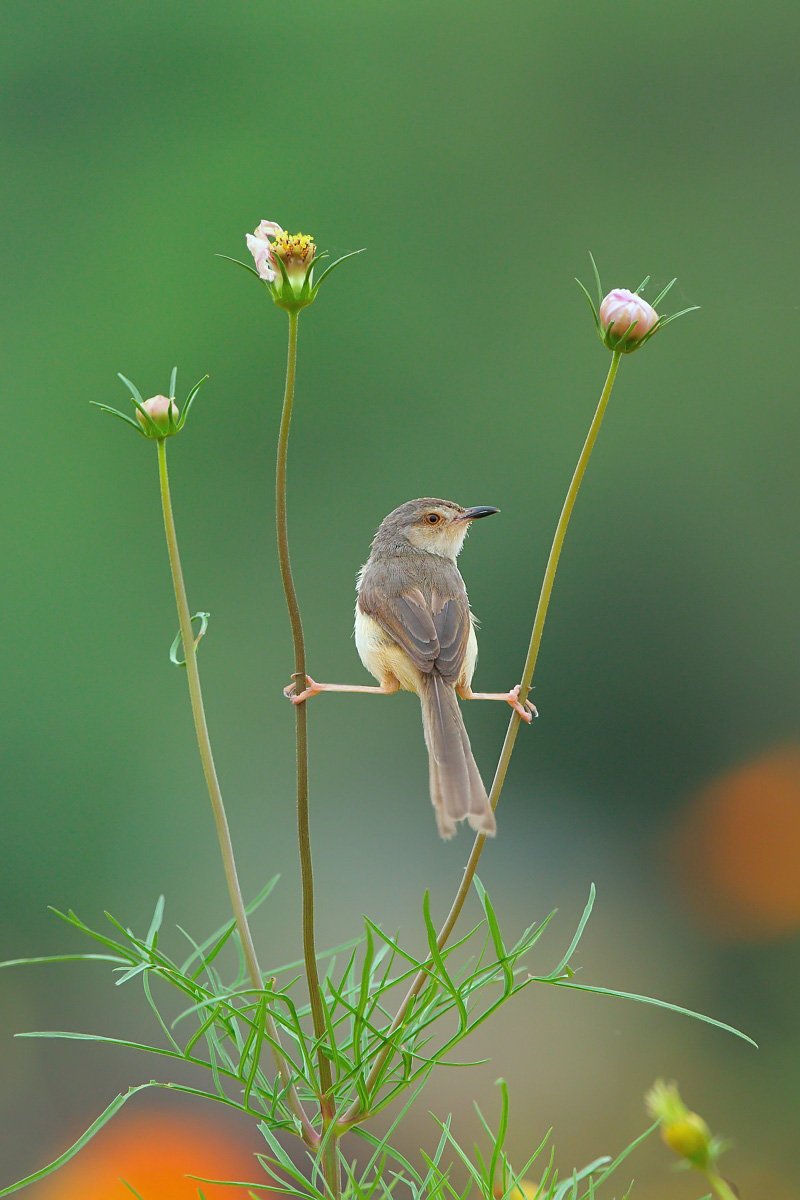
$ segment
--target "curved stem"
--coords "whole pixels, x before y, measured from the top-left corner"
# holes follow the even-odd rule
[[[607,407],[620,359],[620,352],[615,351],[598,405],[566,495],[547,562],[521,682],[519,700],[524,705],[532,682],[556,571],[573,507]],[[470,889],[486,840],[486,835],[477,834],[463,877],[446,919],[437,935],[437,944],[440,951],[447,942],[460,914]],[[417,974],[401,1004],[387,1035],[387,1041],[372,1066],[365,1084],[367,1094],[374,1088],[391,1052],[390,1038],[401,1027],[412,1003],[428,979],[430,960]],[[513,710],[489,795],[492,810],[497,807],[521,721],[517,712]],[[356,1101],[342,1118],[342,1124],[354,1124],[364,1117],[360,1103]]]
[[[313,870],[310,839],[309,810],[307,723],[306,702],[294,705],[296,722],[297,814],[302,893],[302,927],[304,959],[315,1039],[319,1045],[318,1060],[321,1111],[324,1130],[333,1119],[331,1066],[322,1048],[326,1032],[324,1005],[319,978],[315,943]],[[298,314],[290,311],[286,383],[277,450],[276,479],[276,520],[280,570],[290,621],[294,650],[295,678],[304,684],[306,676],[306,660],[303,628],[290,562],[287,519],[287,451],[295,387]],[[338,1197],[338,1164],[336,1170],[326,1174],[327,1181]],[[336,1139],[331,1137],[328,1142],[334,1153]]]
[[[230,833],[212,752],[203,701],[190,613],[180,559],[169,485],[165,438],[157,440],[160,487],[166,537],[185,659],[192,711],[202,764],[212,806],[230,898],[249,976],[254,988],[263,990],[263,979],[258,962],[239,883]],[[273,1043],[273,1052],[281,1081],[287,1092],[287,1102],[302,1126],[304,1139],[312,1145],[316,1143],[317,1135],[303,1109],[295,1088],[291,1082],[292,1076],[288,1062],[278,1049],[280,1035],[269,1011],[266,1020],[267,1031]]]

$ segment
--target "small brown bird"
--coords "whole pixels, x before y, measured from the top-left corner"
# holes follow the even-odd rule
[[[356,646],[363,663],[379,682],[379,687],[316,683],[307,676],[307,687],[297,695],[293,683],[284,692],[296,705],[321,691],[346,691],[391,694],[402,688],[420,696],[425,739],[429,754],[431,798],[442,838],[452,838],[459,821],[466,819],[473,829],[490,836],[496,832],[495,818],[473,756],[455,692],[467,699],[505,699],[528,723],[536,711],[531,702],[519,703],[519,686],[506,693],[474,693],[470,687],[477,659],[475,622],[456,560],[472,521],[499,512],[495,507],[464,508],[452,502],[429,497],[408,501],[384,518],[372,543],[370,557],[358,576],[355,627]]]

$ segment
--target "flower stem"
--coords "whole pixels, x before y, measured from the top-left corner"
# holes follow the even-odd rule
[[[729,1185],[714,1169],[709,1169],[703,1172],[721,1200],[738,1200],[737,1196],[733,1189]]]
[[[171,500],[167,465],[165,437],[157,440],[160,487],[166,537],[185,659],[193,717],[203,769],[211,801],[223,862],[229,894],[248,971],[253,988],[263,990],[263,979],[258,962],[239,883],[231,838],[211,747],[203,701],[190,613],[181,564]],[[302,1126],[304,1139],[311,1145],[316,1144],[317,1135],[304,1111],[294,1086],[289,1065],[279,1048],[279,1034],[273,1018],[267,1011],[266,1026],[282,1085],[287,1089],[287,1102]]]
[[[315,943],[313,870],[310,839],[309,811],[307,721],[306,702],[294,705],[296,725],[297,815],[302,894],[302,929],[304,961],[308,987],[314,1036],[318,1046],[318,1064],[323,1135],[333,1120],[332,1081],[330,1063],[323,1050],[327,1027],[319,978]],[[291,569],[287,520],[287,451],[295,389],[298,313],[289,311],[289,330],[285,392],[278,439],[276,473],[276,520],[280,570],[290,621],[294,651],[294,676],[301,688],[305,685],[306,661],[303,627]],[[338,1200],[341,1184],[338,1163],[338,1137],[328,1139],[323,1157],[323,1170],[334,1200]]]
[[[620,352],[615,350],[600,399],[565,498],[551,548],[542,585],[520,687],[519,698],[523,705],[531,686],[557,567],[574,504],[607,407],[620,359]],[[417,974],[399,1008],[388,1033],[384,1047],[374,1061],[365,1084],[367,1095],[374,1088],[392,1051],[391,1038],[402,1025],[409,1008],[429,978],[430,959]],[[486,840],[486,835],[478,834],[476,838],[461,882],[446,919],[439,932],[436,942],[440,951],[445,946],[460,914],[470,889]],[[521,717],[513,710],[488,798],[493,810],[497,807],[521,721]],[[357,1100],[342,1118],[342,1125],[358,1123],[366,1115]]]

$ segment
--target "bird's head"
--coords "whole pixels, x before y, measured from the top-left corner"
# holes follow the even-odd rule
[[[404,540],[416,548],[453,560],[457,557],[472,521],[499,512],[497,508],[485,506],[465,508],[453,502],[428,497],[411,500],[398,507],[384,519],[376,536],[376,543]]]

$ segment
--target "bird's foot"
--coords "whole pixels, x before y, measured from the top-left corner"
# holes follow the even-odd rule
[[[316,683],[310,676],[306,675],[306,688],[301,692],[297,694],[297,679],[293,680],[288,686],[283,689],[284,696],[296,705],[301,703],[324,690],[325,685]]]
[[[519,699],[519,694],[521,689],[521,685],[516,685],[507,695],[506,699],[509,704],[520,716],[527,723],[531,723],[533,717],[538,717],[538,712],[535,706],[531,701],[526,699],[523,706]]]

